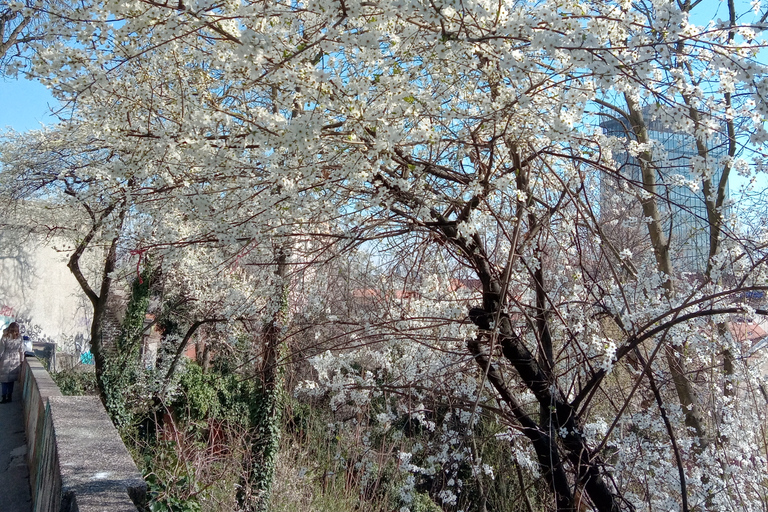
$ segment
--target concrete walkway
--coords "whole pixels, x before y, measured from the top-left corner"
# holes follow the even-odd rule
[[[17,382],[14,387],[13,399],[11,403],[0,404],[0,512],[31,512],[32,508],[28,469],[26,463],[26,447],[22,409],[22,383]]]

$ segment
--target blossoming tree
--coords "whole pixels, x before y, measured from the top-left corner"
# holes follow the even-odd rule
[[[170,191],[168,203],[136,205],[136,214],[153,215],[152,234],[170,249],[212,240],[235,256],[267,237],[277,242],[276,262],[297,236],[335,248],[364,247],[382,261],[404,258],[415,284],[393,300],[385,323],[356,322],[373,343],[360,353],[353,345],[317,358],[318,378],[344,403],[355,385],[354,404],[371,404],[386,373],[396,387],[428,386],[465,403],[462,423],[471,434],[480,404],[508,429],[508,438],[526,441],[534,472],[547,486],[556,510],[682,509],[747,510],[765,503],[764,407],[756,394],[760,372],[748,362],[751,348],[729,334],[728,321],[765,315],[766,311],[745,299],[745,292],[765,292],[764,227],[744,238],[725,195],[732,170],[749,177],[763,170],[768,87],[761,59],[764,17],[759,4],[742,13],[730,2],[721,21],[694,24],[708,2],[468,2],[376,1],[174,3],[133,0],[117,4],[88,2],[48,18],[52,43],[36,52],[33,71],[68,103],[73,121],[107,148],[133,158],[106,171],[103,181],[126,177]],[[703,191],[709,239],[704,273],[685,272],[676,262],[673,209],[681,207],[669,191],[680,186]],[[689,137],[696,149],[686,176],[664,172],[671,152],[648,136],[649,122]],[[447,459],[433,456],[429,468],[403,464],[405,469],[435,479]],[[606,134],[598,124],[609,115],[626,127],[623,134]],[[458,487],[447,478],[440,499],[454,507]],[[470,275],[477,283],[458,292],[453,277]],[[724,140],[724,153],[711,150],[713,139]],[[633,158],[641,174],[632,176],[626,155]],[[425,422],[437,422],[422,409],[413,412]],[[370,364],[350,366],[350,359],[365,359]],[[177,223],[161,222],[170,211]],[[272,327],[287,321],[275,315]]]

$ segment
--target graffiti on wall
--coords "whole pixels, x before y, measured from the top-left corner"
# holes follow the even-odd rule
[[[4,329],[11,323],[16,320],[16,313],[14,308],[8,305],[4,304],[0,304],[0,329]]]

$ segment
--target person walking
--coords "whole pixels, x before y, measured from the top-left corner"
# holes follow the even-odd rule
[[[23,357],[23,345],[18,323],[12,322],[5,330],[0,341],[0,381],[2,398],[0,403],[7,403],[12,401],[12,396],[14,383],[18,378]]]

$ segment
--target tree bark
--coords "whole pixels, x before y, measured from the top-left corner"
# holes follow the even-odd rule
[[[675,295],[673,266],[670,257],[670,241],[664,233],[662,217],[658,207],[657,171],[653,163],[650,151],[644,151],[637,156],[641,171],[643,186],[648,195],[641,200],[644,217],[649,220],[648,229],[658,270],[667,277],[663,285],[669,300]],[[672,346],[666,345],[663,351],[672,376],[679,402],[684,412],[686,425],[694,431],[699,440],[699,445],[702,449],[708,442],[708,434],[703,419],[703,414],[692,385],[688,378],[683,355]],[[625,93],[625,99],[628,107],[630,127],[637,141],[642,144],[651,143],[641,108],[631,96]]]
[[[117,245],[119,241],[119,234],[115,235],[111,241],[104,259],[98,295],[93,289],[84,275],[80,267],[80,259],[105,221],[117,207],[116,203],[106,208],[94,222],[90,230],[78,245],[68,261],[68,267],[78,282],[81,288],[91,302],[93,309],[93,316],[90,330],[91,338],[91,349],[94,359],[96,378],[100,396],[106,406],[107,392],[104,380],[104,376],[106,365],[103,325],[107,311],[107,306],[117,259]],[[125,212],[122,208],[119,213],[116,233],[120,232],[124,220]]]
[[[502,296],[503,284],[495,268],[490,262],[481,239],[477,233],[467,237],[460,233],[457,225],[469,217],[471,210],[480,204],[481,198],[476,196],[466,202],[455,220],[449,220],[433,208],[429,211],[435,222],[429,224],[430,229],[446,244],[452,245],[473,268],[482,285],[484,318],[497,320],[491,335],[497,338],[504,357],[515,369],[524,384],[535,396],[540,406],[549,408],[552,426],[566,452],[566,458],[576,472],[579,485],[583,486],[596,509],[601,512],[621,512],[620,499],[613,491],[602,476],[603,463],[600,457],[589,449],[577,419],[577,412],[567,401],[513,329],[508,315],[504,310],[506,297]],[[556,439],[527,416],[522,414],[515,398],[507,389],[502,376],[495,371],[489,357],[483,355],[477,345],[469,344],[469,350],[504,402],[508,405],[528,438],[534,446],[542,472],[548,476],[548,484],[556,499],[558,510],[573,512],[575,505],[570,487],[566,492],[563,477],[565,471]],[[400,201],[418,208],[425,206],[417,198],[393,184],[382,174],[376,178]]]
[[[252,419],[254,438],[250,447],[250,455],[244,481],[238,494],[238,501],[243,509],[249,512],[262,512],[268,509],[269,505],[281,435],[283,409],[284,405],[283,372],[280,365],[284,348],[282,333],[282,328],[286,320],[288,304],[288,255],[285,247],[279,247],[276,252],[276,309],[263,331],[263,360],[259,375],[262,384],[261,389],[260,403],[256,404]]]
[[[483,287],[485,313],[500,320],[495,327],[503,355],[513,366],[524,383],[536,398],[540,406],[548,408],[551,428],[544,428],[516,412],[515,417],[524,428],[525,435],[531,440],[544,473],[551,476],[548,482],[555,496],[559,510],[574,510],[573,496],[569,489],[566,494],[561,480],[564,470],[555,439],[549,432],[556,432],[567,453],[567,458],[577,473],[578,481],[583,486],[596,508],[601,512],[617,512],[621,510],[619,499],[602,477],[601,469],[604,465],[600,457],[590,451],[577,420],[576,412],[556,388],[533,354],[527,349],[524,343],[514,332],[508,314],[502,313],[503,298],[498,295],[502,285],[495,275],[477,235],[470,241],[462,237],[455,236],[452,226],[448,225],[443,235],[471,259]],[[518,410],[519,406],[511,394],[502,392],[503,387],[501,377],[495,377],[489,362],[478,356],[477,348],[469,347],[483,371],[487,373],[490,381],[513,411]]]

